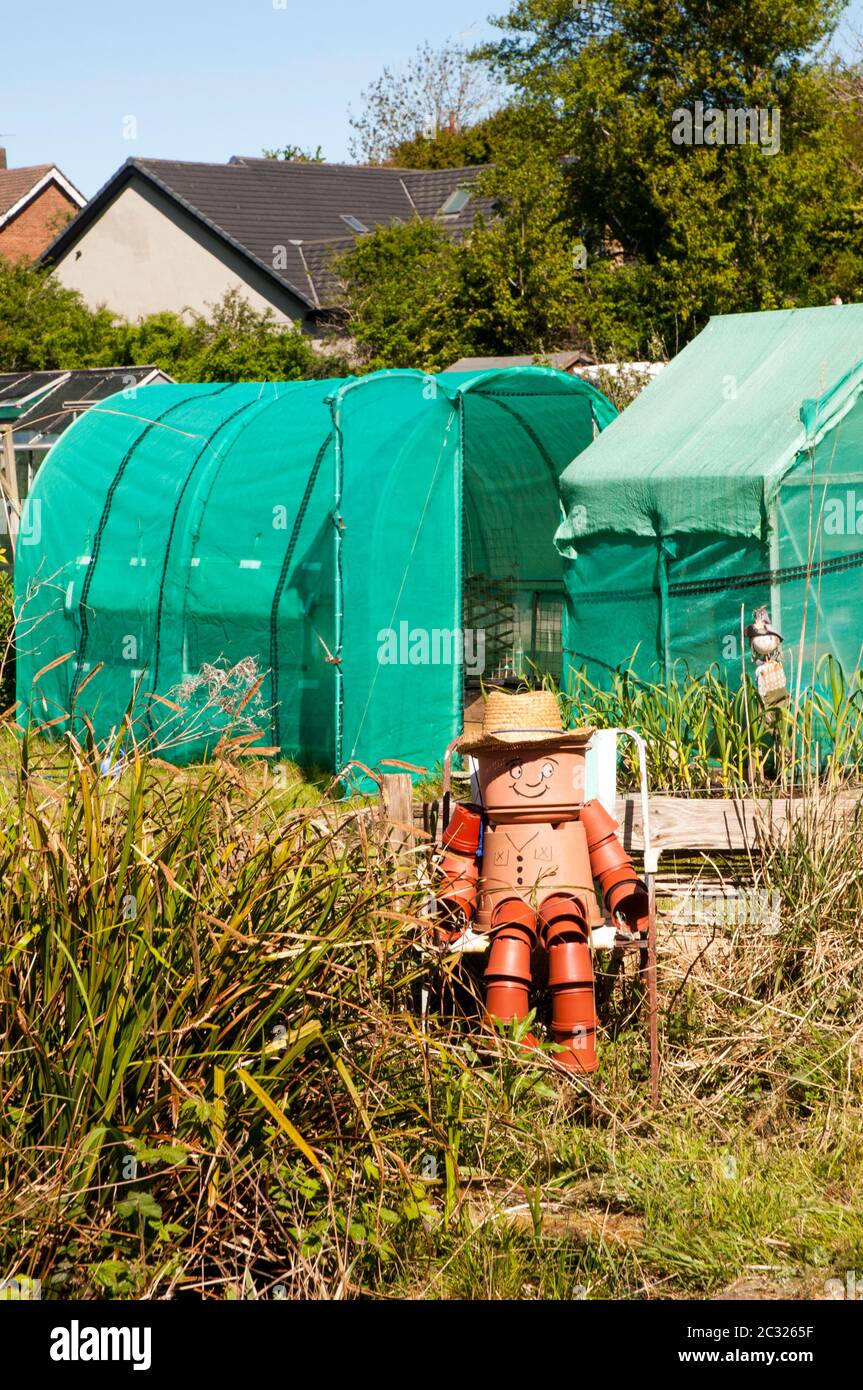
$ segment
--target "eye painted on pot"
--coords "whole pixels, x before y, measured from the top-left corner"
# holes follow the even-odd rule
[[[541,770],[541,775],[543,779],[548,780],[553,776],[557,766],[551,761],[547,761],[543,763]]]
[[[517,780],[521,778],[523,774],[523,768],[521,763],[515,763],[510,765],[509,770],[511,776],[513,780]]]

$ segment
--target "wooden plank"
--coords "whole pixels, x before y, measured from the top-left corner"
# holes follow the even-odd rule
[[[650,836],[652,847],[661,852],[674,849],[690,849],[706,851],[735,851],[753,849],[765,840],[782,834],[792,822],[805,816],[852,818],[863,799],[863,791],[842,791],[822,798],[779,797],[759,799],[737,798],[733,799],[654,796],[650,798]],[[641,797],[633,795],[618,799],[615,810],[625,847],[630,850],[644,850]]]
[[[813,814],[822,822],[831,818],[850,819],[863,804],[863,789],[806,799],[781,797],[758,799],[688,798],[681,796],[654,796],[650,798],[651,843],[658,852],[683,851],[714,853],[744,853],[758,848],[765,838],[777,838],[794,821]],[[433,819],[438,818],[436,838],[439,842],[441,827],[439,823],[440,802],[408,802],[407,780],[398,792],[398,805],[392,800],[390,790],[382,791],[385,821],[400,825],[409,843],[411,825],[415,839],[428,840]],[[614,813],[621,826],[620,837],[628,851],[642,852],[644,848],[640,794],[618,798]],[[381,813],[380,805],[357,808],[346,814],[335,811],[335,819],[349,821]]]

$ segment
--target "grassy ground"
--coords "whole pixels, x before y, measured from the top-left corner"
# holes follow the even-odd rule
[[[782,932],[726,934],[698,961],[664,946],[661,961],[663,1096],[658,1110],[648,1104],[646,1043],[635,981],[619,982],[604,1006],[600,1069],[589,1084],[560,1078],[545,1058],[524,1057],[514,1041],[482,1039],[472,1021],[443,1010],[420,1029],[418,988],[429,981],[447,998],[439,964],[416,944],[425,897],[362,815],[335,828],[328,807],[305,806],[309,784],[278,786],[226,759],[188,773],[143,759],[106,778],[85,751],[27,748],[26,769],[7,750],[0,828],[0,1245],[3,1273],[41,1278],[44,1296],[566,1298],[711,1296],[737,1280],[757,1280],[767,1290],[822,1297],[826,1280],[863,1267],[863,937],[863,866],[858,827],[812,819],[767,853],[757,872],[782,896]]]

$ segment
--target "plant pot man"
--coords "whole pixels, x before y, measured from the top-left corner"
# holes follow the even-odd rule
[[[585,757],[592,730],[564,731],[557,700],[549,691],[512,695],[492,691],[486,703],[481,736],[460,741],[459,752],[476,758],[481,805],[457,805],[444,834],[438,898],[444,938],[454,942],[467,927],[491,935],[486,971],[486,1018],[493,1024],[526,1018],[531,986],[544,955],[551,998],[551,1037],[558,1047],[553,1060],[566,1070],[588,1073],[596,1069],[596,1017],[589,931],[603,921],[593,881],[597,881],[608,912],[619,931],[647,933],[648,894],[615,834],[616,824],[598,801],[583,802]]]

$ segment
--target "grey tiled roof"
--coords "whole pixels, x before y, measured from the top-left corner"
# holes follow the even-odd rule
[[[46,258],[54,260],[64,253],[91,219],[111,200],[120,185],[135,173],[147,179],[271,275],[311,308],[333,307],[338,284],[326,268],[333,252],[349,248],[354,236],[344,217],[355,218],[370,230],[420,216],[434,218],[452,191],[475,180],[480,167],[451,170],[417,171],[385,167],[279,161],[235,156],[226,164],[130,159],[49,247]],[[441,222],[453,236],[462,237],[472,224],[476,210],[489,211],[490,201],[473,198],[460,213]],[[324,243],[334,243],[328,252]]]
[[[340,296],[340,282],[333,269],[334,258],[347,252],[353,247],[355,241],[354,237],[347,237],[310,241],[304,241],[299,249],[306,270],[309,283],[320,307],[331,307],[339,303]]]

